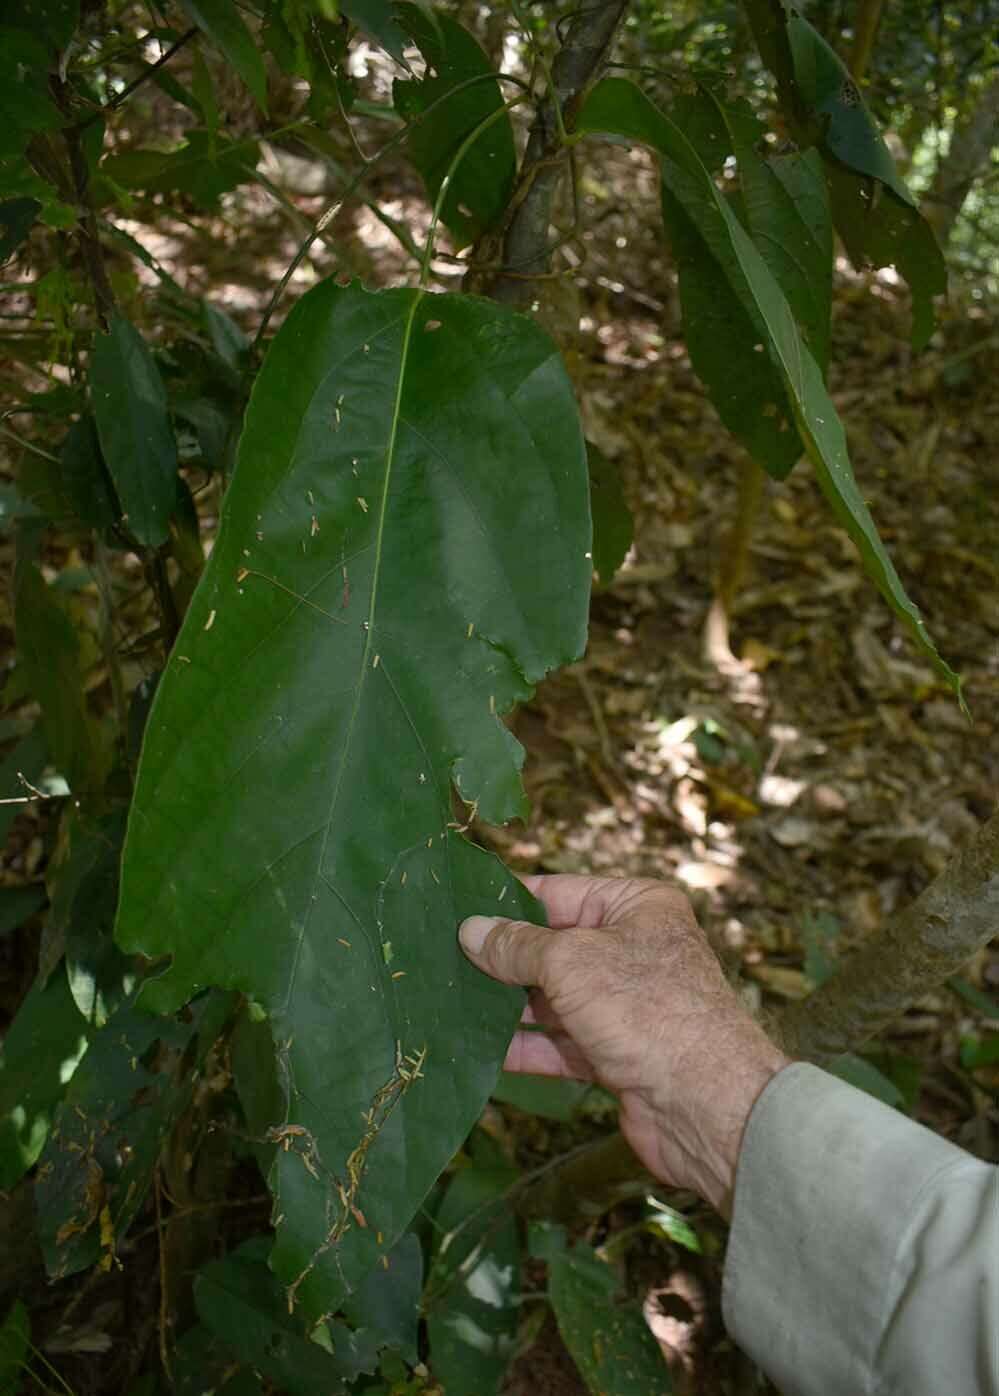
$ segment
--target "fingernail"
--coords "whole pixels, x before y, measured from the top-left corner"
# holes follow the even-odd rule
[[[497,922],[497,918],[476,915],[468,918],[461,923],[459,930],[459,939],[464,949],[472,954],[480,953],[487,937]]]

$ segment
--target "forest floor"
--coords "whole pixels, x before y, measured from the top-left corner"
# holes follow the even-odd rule
[[[515,719],[533,811],[524,826],[478,831],[517,869],[666,877],[683,887],[756,1008],[769,1009],[806,994],[830,962],[917,894],[994,807],[999,780],[999,375],[996,315],[967,298],[946,309],[930,348],[917,359],[909,351],[906,298],[891,281],[840,271],[835,302],[832,393],[848,430],[856,474],[903,579],[945,658],[964,675],[970,722],[907,640],[870,584],[804,464],[784,483],[767,482],[752,538],[749,570],[733,602],[727,647],[708,621],[746,462],[706,399],[682,347],[674,284],[655,231],[653,181],[644,165],[634,171],[650,217],[604,190],[587,195],[597,228],[566,314],[582,323],[569,359],[590,436],[618,466],[635,520],[635,543],[619,575],[594,593],[586,658],[547,680]],[[704,1243],[700,1256],[644,1231],[620,1253],[629,1293],[642,1299],[684,1388],[707,1395],[766,1390],[724,1337],[718,1318],[723,1232],[700,1208],[688,1207]],[[983,1158],[999,1159],[999,1070],[961,1067],[961,1041],[989,1030],[984,1018],[945,988],[914,1006],[877,1044],[877,1064],[899,1085],[914,1116]],[[156,253],[171,274],[252,325],[298,234],[281,212],[243,190],[239,214],[199,245],[179,222],[173,240],[158,218]],[[498,1104],[484,1122],[525,1169],[614,1124],[604,1099],[589,1095],[566,1120]],[[508,1396],[568,1396],[585,1390],[550,1321],[531,1332],[508,1380]],[[342,223],[354,265],[373,285],[403,280],[408,274],[381,225],[363,211]],[[575,1232],[602,1246],[644,1214],[642,1198],[627,1197],[596,1217],[578,1217]],[[994,997],[999,991],[999,950],[993,948],[968,967],[967,980]],[[410,210],[387,174],[377,197],[400,218]],[[305,217],[321,211],[323,195],[296,199]]]

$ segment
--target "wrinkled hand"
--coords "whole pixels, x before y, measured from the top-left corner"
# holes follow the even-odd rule
[[[694,1190],[727,1216],[730,1212],[740,1142],[752,1106],[768,1081],[788,1061],[741,1005],[682,892],[656,881],[542,874],[521,879],[546,908],[551,928],[489,917],[470,917],[460,928],[461,945],[475,965],[501,982],[530,986],[530,997],[506,1058],[507,1070],[598,1081],[619,1096],[621,1130],[645,1166],[667,1184]]]

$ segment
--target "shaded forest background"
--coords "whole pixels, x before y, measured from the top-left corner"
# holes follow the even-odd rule
[[[948,254],[950,292],[927,350],[910,351],[908,294],[893,271],[861,272],[837,258],[830,387],[848,431],[856,473],[895,562],[948,662],[964,675],[970,721],[906,643],[822,503],[806,463],[785,482],[754,486],[744,453],[721,426],[685,356],[674,270],[658,231],[658,179],[648,156],[604,146],[589,152],[557,212],[564,240],[556,276],[541,289],[538,312],[565,350],[589,436],[617,466],[636,528],[623,568],[594,594],[586,659],[548,680],[514,718],[533,810],[526,825],[474,831],[518,869],[666,876],[681,883],[758,1010],[805,995],[841,955],[917,894],[994,808],[999,782],[999,54],[999,6],[990,2],[915,7],[898,0],[819,0],[801,9],[849,63]],[[160,323],[176,286],[221,307],[250,336],[303,238],[385,136],[392,63],[361,41],[349,59],[356,90],[349,120],[331,118],[322,150],[281,135],[301,107],[300,84],[273,69],[266,126],[234,73],[210,48],[189,44],[127,100],[118,188],[106,209],[111,287],[138,325]],[[919,1002],[862,1057],[892,1085],[893,1103],[984,1159],[999,1160],[999,953],[993,944],[952,987]],[[763,1390],[720,1331],[721,1226],[691,1202],[702,1249],[691,1253],[645,1223],[643,1183],[610,1191],[597,1182],[598,1200],[575,1207],[572,1224],[618,1259],[680,1381],[699,1393]],[[154,1221],[133,1244],[150,1280],[148,1294],[113,1273],[47,1286],[24,1223],[24,1198],[10,1197],[0,1211],[0,1304],[30,1295],[45,1389],[126,1390],[157,1336],[159,1255]],[[0,308],[0,390],[7,522],[0,557],[13,570],[10,520],[46,435],[60,392],[72,392],[74,337],[89,330],[80,266],[56,253],[62,230],[39,225],[5,265]],[[303,290],[329,274],[379,287],[412,283],[430,213],[412,167],[388,157],[367,182],[365,196],[336,212],[293,276],[275,323]],[[614,60],[655,89],[681,90],[692,72],[719,72],[758,111],[774,101],[737,5],[633,5]],[[71,539],[49,536],[44,559],[85,635],[102,635],[100,565],[126,606],[132,642],[114,674],[96,638],[86,655],[88,702],[97,716],[150,675],[158,662],[155,585],[126,554],[101,561]],[[6,844],[0,889],[21,899],[0,940],[0,1018],[11,1019],[39,968],[39,919],[22,916],[26,895],[42,910],[47,869],[58,853],[50,804],[0,805]],[[607,1098],[585,1088],[536,1092],[508,1081],[482,1123],[520,1170],[529,1170],[614,1125]],[[175,101],[171,81],[215,104],[228,138],[246,149],[223,177],[193,170],[186,186],[133,194],[125,151],[171,148],[202,115]],[[508,1393],[583,1391],[550,1319],[526,1316]],[[507,8],[449,6],[507,72],[525,64]],[[264,1222],[268,1203],[248,1161],[239,1211],[204,1213],[202,1243]],[[34,715],[18,669],[7,668],[2,737],[12,747]],[[220,505],[222,477],[191,468],[189,483],[209,536]],[[458,289],[468,268],[444,251],[432,268],[439,287]],[[524,7],[542,43],[552,35],[551,6]],[[132,34],[142,7],[118,6],[115,22]],[[162,56],[153,24],[134,61]],[[4,767],[5,797],[20,795],[16,769]],[[9,605],[0,618],[10,648]]]

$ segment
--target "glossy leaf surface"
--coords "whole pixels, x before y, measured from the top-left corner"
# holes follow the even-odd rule
[[[126,847],[117,938],[126,949],[173,956],[172,968],[143,993],[152,1007],[173,1008],[207,983],[238,987],[262,1004],[272,1020],[285,1113],[270,1123],[279,1147],[272,1175],[282,1219],[272,1264],[312,1315],[331,1311],[395,1241],[477,1117],[495,1081],[522,997],[472,970],[457,946],[456,925],[466,913],[500,909],[536,916],[540,909],[497,860],[465,841],[452,809],[451,782],[488,822],[503,822],[524,810],[520,749],[498,716],[554,666],[578,656],[585,642],[591,547],[585,454],[572,392],[555,347],[534,323],[483,301],[403,290],[374,293],[326,282],[300,300],[275,340],[255,387],[217,542],[162,681],[148,725]]]
[[[141,335],[123,316],[115,315],[108,335],[97,334],[90,362],[92,402],[100,444],[129,532],[141,543],[155,548],[168,538],[168,521],[176,499],[177,452],[168,415],[166,391],[154,360]]]
[[[664,181],[707,247],[713,252],[732,289],[764,334],[763,347],[779,372],[801,438],[835,517],[856,544],[866,571],[901,621],[947,683],[960,695],[960,680],[937,653],[919,611],[909,598],[882,543],[852,471],[844,431],[817,364],[802,337],[778,283],[681,130],[634,85],[622,79],[605,79],[593,90],[579,118],[580,130],[611,132],[649,144],[663,156]]]

